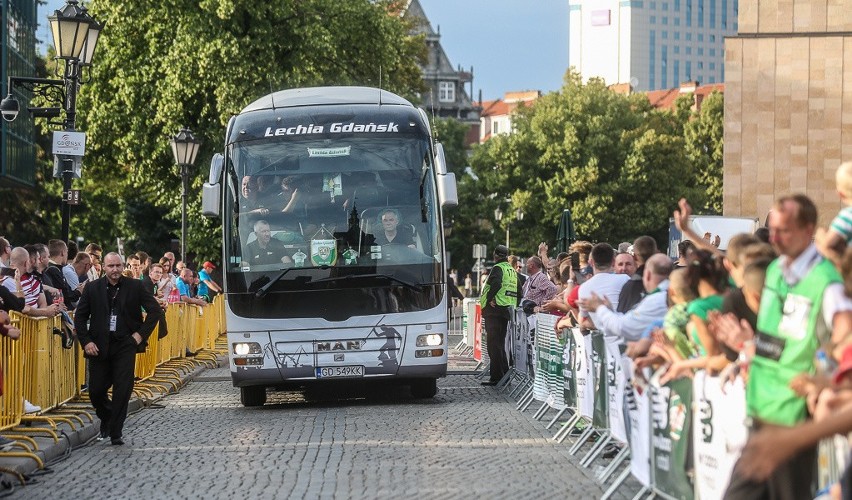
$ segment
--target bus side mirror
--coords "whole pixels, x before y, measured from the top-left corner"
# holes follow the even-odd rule
[[[437,176],[437,187],[439,200],[442,207],[450,207],[458,205],[458,198],[455,174],[451,173]]]
[[[437,175],[437,187],[439,200],[442,207],[458,206],[458,199],[455,175],[452,173],[448,173],[446,160],[444,150],[441,143],[435,143],[435,171]]]
[[[444,175],[448,173],[445,154],[443,146],[441,143],[435,143],[434,147],[435,151],[435,170],[438,175]]]
[[[203,184],[202,193],[202,215],[209,217],[220,217],[221,192],[221,185],[219,181],[222,175],[224,164],[224,156],[218,152],[212,157],[208,182]]]

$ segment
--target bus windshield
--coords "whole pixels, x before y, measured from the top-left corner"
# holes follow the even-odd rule
[[[443,254],[438,224],[437,203],[428,138],[407,136],[381,137],[352,135],[344,138],[275,137],[232,144],[228,151],[229,192],[226,196],[225,245],[228,279],[233,291],[273,293],[286,291],[399,286],[410,288],[441,282],[440,265]]]

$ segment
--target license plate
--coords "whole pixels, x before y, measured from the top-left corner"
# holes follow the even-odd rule
[[[346,366],[324,367],[316,367],[316,378],[339,378],[364,377],[364,366]]]

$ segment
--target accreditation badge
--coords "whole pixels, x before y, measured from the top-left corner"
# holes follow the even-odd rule
[[[336,240],[332,239],[311,239],[311,262],[316,266],[334,266],[337,260]]]
[[[806,297],[790,293],[786,297],[783,305],[782,316],[778,329],[779,332],[783,337],[797,340],[801,340],[806,336],[808,329],[808,322],[811,312],[813,306],[811,301]]]

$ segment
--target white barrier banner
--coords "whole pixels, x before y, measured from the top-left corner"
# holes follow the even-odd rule
[[[648,386],[641,384],[632,384],[634,373],[632,360],[626,358],[625,373],[630,376],[630,382],[626,386],[626,404],[628,409],[630,421],[630,451],[631,457],[630,466],[631,474],[644,486],[650,486],[650,403]],[[646,381],[649,375],[646,368],[644,378]]]
[[[702,370],[695,374],[693,381],[694,402],[693,437],[696,490],[700,499],[704,500],[723,499],[733,469],[747,438],[745,421],[746,417],[745,391],[742,379],[738,377],[733,383],[726,381],[723,387],[720,377],[708,376]]]
[[[555,329],[557,317],[549,314],[538,314],[536,325],[536,337],[542,339],[542,347],[548,351],[544,354],[548,363],[540,365],[545,370],[538,373],[546,377],[547,395],[546,401],[548,405],[558,410],[566,408],[564,400],[564,379],[562,366],[563,346],[559,341]]]
[[[577,357],[578,363],[583,362],[582,370],[585,374],[585,382],[581,390],[579,379],[580,370],[577,371],[578,375],[578,395],[580,398],[579,407],[580,415],[590,419],[594,416],[595,396],[595,389],[594,366],[592,360],[592,344],[591,335],[582,336],[577,329],[577,333],[580,337],[578,344],[578,349],[582,346],[583,351],[581,356],[579,350]]]
[[[529,324],[525,313],[519,309],[514,310],[514,320],[511,326],[512,330],[512,351],[515,370],[521,373],[528,373],[527,354],[528,349],[527,346],[529,339]]]
[[[548,394],[546,373],[549,354],[549,349],[543,344],[545,341],[544,336],[536,334],[534,341],[534,369],[533,392],[533,398],[538,401],[546,401]]]
[[[626,379],[622,360],[622,356],[618,342],[606,341],[607,357],[607,377],[609,405],[609,428],[613,438],[622,443],[627,443],[627,434],[625,426],[624,413],[624,402]]]

